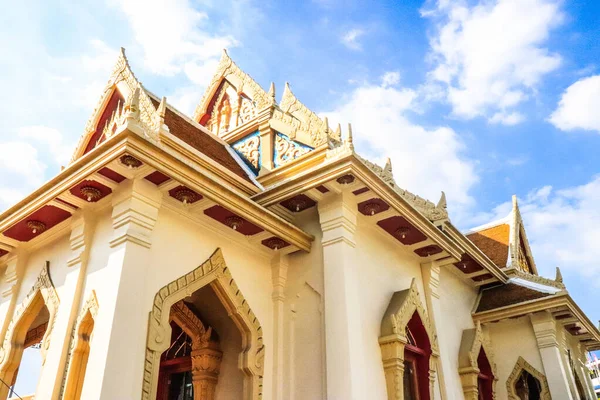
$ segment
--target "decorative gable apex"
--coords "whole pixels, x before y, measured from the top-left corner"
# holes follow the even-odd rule
[[[236,127],[244,124],[257,116],[258,112],[274,104],[273,96],[264,91],[260,85],[251,77],[239,68],[235,62],[230,58],[226,50],[224,50],[215,73],[194,113],[193,119],[208,128],[214,133],[221,136]]]
[[[124,125],[134,121],[141,129],[141,133],[148,139],[155,141],[162,123],[160,116],[142,85],[137,79],[131,69],[123,48],[122,47],[110,77],[101,97],[85,127],[84,133],[81,137],[71,160],[73,162],[100,143],[106,140]]]
[[[523,272],[537,275],[537,270],[526,234],[524,224],[520,212],[516,195],[513,195],[512,200],[512,208],[510,218],[509,257],[510,266]]]

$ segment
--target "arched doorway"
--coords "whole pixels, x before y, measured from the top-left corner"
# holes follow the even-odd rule
[[[245,400],[257,400],[262,398],[262,381],[264,366],[264,348],[262,340],[262,328],[236,284],[224,260],[219,248],[207,261],[193,271],[160,289],[156,296],[150,316],[142,400],[160,399],[172,391],[190,397],[188,382],[191,377],[193,400],[209,399],[214,389],[214,400],[234,398]],[[191,375],[185,371],[190,368],[183,360],[169,361],[188,356],[179,351],[174,357],[169,350],[174,343],[183,349],[191,346]],[[163,376],[174,373],[166,369],[168,362],[180,365],[182,374],[174,376],[170,383]],[[196,372],[206,373],[200,388],[193,382]],[[194,365],[194,349],[204,349],[205,353],[196,353],[200,359],[198,370]],[[173,310],[183,306],[185,310],[178,320]],[[222,368],[216,367],[219,351],[222,356]],[[194,345],[195,338],[199,338],[209,345]],[[210,379],[217,382],[211,390]],[[181,383],[182,390],[176,388],[177,382]],[[179,329],[185,333],[180,337]],[[197,328],[190,329],[189,324]]]
[[[0,351],[0,383],[0,396],[1,400],[6,399],[11,391],[11,385],[17,383],[19,370],[25,349],[39,355],[38,359],[42,366],[50,343],[50,337],[58,308],[59,300],[49,275],[49,263],[47,262],[30,291],[21,304],[16,310],[7,330],[3,345]],[[22,397],[27,393],[16,393]],[[37,379],[28,379],[35,382],[37,387]],[[41,370],[37,373],[39,378]]]

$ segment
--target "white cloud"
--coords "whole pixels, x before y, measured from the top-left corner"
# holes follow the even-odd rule
[[[352,50],[362,50],[362,46],[359,40],[362,36],[364,36],[366,32],[362,29],[358,28],[353,28],[344,34],[341,39],[342,44],[348,48]]]
[[[470,7],[466,1],[443,1],[439,0],[434,9],[425,11],[421,15],[436,20],[436,29],[431,41],[431,57],[434,67],[429,75],[431,81],[444,83],[446,99],[452,106],[453,114],[462,118],[486,117],[493,123],[517,124],[522,118],[513,110],[534,92],[542,78],[561,64],[561,57],[545,47],[550,31],[563,20],[559,0],[509,0],[481,1]]]
[[[391,86],[397,85],[400,81],[400,73],[396,71],[385,72],[381,79],[382,81],[382,86],[386,87]]]
[[[580,79],[566,89],[562,96],[557,108],[550,117],[550,122],[558,128],[565,131],[577,129],[590,130],[600,132],[600,75],[596,75]]]
[[[229,35],[213,35],[208,32],[207,25],[208,15],[195,9],[188,0],[164,0],[148,2],[143,0],[124,0],[113,3],[122,10],[127,17],[136,40],[143,49],[146,68],[157,74],[170,76],[184,71],[192,81],[203,80],[207,79],[194,74],[200,71],[205,72],[201,67],[205,63],[218,58],[223,48],[238,46],[237,40]]]
[[[45,181],[44,177],[47,166],[39,158],[38,150],[32,145],[26,142],[16,141],[11,141],[0,143],[0,176],[2,176],[0,183],[0,211],[20,200],[27,193],[39,186]]]
[[[489,122],[495,124],[501,124],[510,126],[515,125],[523,121],[525,117],[521,113],[517,112],[512,112],[508,113],[504,112],[496,112],[489,120]]]
[[[445,190],[449,200],[455,207],[450,209],[455,211],[473,204],[468,190],[479,180],[474,169],[474,162],[463,156],[464,145],[455,131],[448,127],[425,127],[411,122],[407,115],[416,107],[417,93],[411,89],[391,87],[382,82],[380,85],[365,84],[355,89],[350,93],[345,102],[332,111],[322,113],[329,117],[331,121],[338,121],[344,124],[351,121],[353,127],[354,139],[359,153],[381,164],[387,155],[391,158],[395,177],[400,186],[435,201],[439,199],[440,191]]]
[[[74,145],[64,143],[63,136],[57,129],[42,126],[30,126],[20,128],[18,136],[23,139],[29,139],[39,146],[43,147],[43,150],[52,154],[55,164],[60,165],[66,165],[69,161],[74,150]]]

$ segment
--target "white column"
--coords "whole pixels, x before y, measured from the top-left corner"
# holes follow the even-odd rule
[[[273,303],[273,317],[274,321],[273,346],[273,400],[284,400],[284,372],[285,362],[284,353],[285,349],[284,330],[285,285],[286,287],[288,264],[288,256],[278,251],[272,261],[272,277],[273,291],[272,295]]]
[[[91,220],[91,215],[85,215],[80,211],[72,216],[70,243],[71,253],[67,263],[68,267],[63,285],[60,292],[61,300],[51,338],[51,343],[36,392],[36,399],[51,399],[58,398],[61,390],[66,372],[68,351],[71,344],[73,327],[80,308],[82,291],[84,283],[91,238],[93,233],[93,224]]]
[[[441,314],[439,286],[440,288],[440,264],[435,261],[431,261],[433,262],[421,264],[426,302],[430,319],[434,328],[435,333],[438,338],[442,338],[444,336],[439,334],[437,327],[437,319]],[[447,399],[444,377],[446,373],[450,376],[454,373],[449,369],[450,365],[442,362],[442,354],[446,354],[445,343],[443,340],[438,340],[440,354],[437,358],[436,368],[437,382],[435,382],[435,398],[443,400]]]
[[[326,347],[327,393],[327,400],[363,400],[368,398],[365,386],[365,379],[362,332],[363,327],[361,322],[360,309],[361,294],[358,288],[355,251],[356,207],[350,198],[351,194],[343,192],[319,203],[319,214],[323,236],[322,240],[324,269],[325,337]]]
[[[531,315],[531,320],[536,338],[542,361],[552,398],[564,400],[573,400],[567,378],[567,372],[560,353],[559,345],[557,339],[556,323],[549,312],[543,311]]]
[[[93,343],[88,362],[88,369],[94,373],[86,377],[81,398],[118,400],[141,398],[148,320],[151,303],[145,302],[146,276],[152,263],[151,256],[152,232],[157,219],[162,195],[155,186],[143,179],[124,182],[118,192],[114,193],[112,217],[113,235],[109,242],[110,247],[107,265],[100,271],[94,272],[94,279],[103,280],[102,286],[97,291],[99,310],[95,323]]]

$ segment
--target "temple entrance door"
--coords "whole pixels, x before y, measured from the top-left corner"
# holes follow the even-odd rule
[[[188,334],[181,329],[175,322],[171,322],[172,333],[171,340],[171,345],[167,351],[162,355],[160,369],[157,396],[157,400],[194,400],[193,386],[192,381],[192,363],[191,359],[192,345],[192,341]]]

